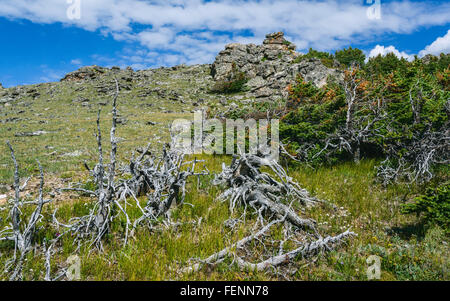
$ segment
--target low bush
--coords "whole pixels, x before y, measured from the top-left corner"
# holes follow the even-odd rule
[[[450,182],[447,182],[435,188],[428,188],[425,193],[425,194],[415,198],[414,203],[405,204],[402,209],[402,213],[407,214],[416,214],[422,217],[424,222],[431,224],[437,224],[445,230],[447,234],[450,233]]]
[[[237,66],[233,63],[232,67],[232,71],[231,71],[228,80],[222,80],[216,81],[210,91],[213,93],[229,94],[242,92],[246,89],[245,85],[248,81],[248,78],[244,72],[239,71]]]

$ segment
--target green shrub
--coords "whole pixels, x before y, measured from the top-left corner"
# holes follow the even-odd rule
[[[320,89],[308,82],[303,81],[300,77],[294,86],[289,89],[290,94],[287,106],[289,112],[281,119],[280,126],[280,137],[285,144],[289,144],[290,151],[294,152],[305,144],[315,144],[316,148],[310,149],[308,156],[310,158],[320,151],[323,146],[323,141],[327,136],[327,134],[335,132],[337,128],[345,123],[345,102],[342,93],[338,86],[326,86]],[[313,163],[319,163],[324,158],[320,157]]]
[[[437,72],[441,72],[449,68],[450,68],[450,54],[446,54],[442,53],[438,56],[433,56],[429,58],[428,62],[423,64],[424,66],[424,71],[428,73],[432,73],[433,74]]]
[[[237,119],[241,118],[245,120],[251,118],[256,120],[263,119],[267,119],[267,113],[271,117],[275,115],[281,114],[280,112],[284,111],[285,102],[281,101],[272,101],[252,102],[244,106],[237,107],[228,111],[223,115],[227,118],[232,119]]]
[[[233,63],[231,72],[228,80],[221,80],[216,82],[211,89],[211,93],[217,93],[226,94],[237,93],[245,91],[245,84],[249,81],[245,73],[238,70],[237,64]]]
[[[349,47],[349,48],[336,51],[335,56],[336,60],[341,64],[347,67],[351,66],[353,63],[357,63],[359,66],[363,66],[365,61],[365,55],[363,51],[357,48],[355,48]]]
[[[414,152],[410,152],[417,144],[417,139],[421,139],[429,132],[445,132],[448,128],[448,115],[446,107],[450,94],[446,85],[449,75],[448,69],[434,73],[430,73],[426,71],[430,63],[424,64],[422,60],[417,60],[413,62],[398,59],[392,55],[371,59],[364,69],[358,69],[357,81],[360,88],[360,95],[353,119],[363,127],[376,118],[377,112],[381,112],[384,117],[373,123],[369,129],[374,131],[370,137],[361,143],[357,144],[362,156],[384,158],[389,157],[393,160],[406,159],[408,163],[415,164]],[[321,158],[313,155],[325,146],[325,138],[334,133],[345,125],[345,114],[347,109],[346,98],[343,88],[335,84],[327,85],[319,89],[312,84],[299,79],[296,83],[289,88],[290,95],[287,104],[287,113],[281,121],[280,128],[280,135],[285,143],[290,143],[291,150],[295,151],[302,145],[315,145],[315,148],[309,147],[308,154],[303,153],[306,160],[313,157],[320,161]],[[410,101],[410,95],[420,106],[419,118],[415,118]],[[318,52],[310,50],[311,55],[326,56]],[[323,155],[322,159],[338,159]],[[445,56],[435,60],[437,65],[438,60],[445,60]],[[338,158],[347,158],[343,152]],[[409,157],[405,157],[406,153],[410,153]],[[398,167],[392,166],[393,170]]]
[[[334,57],[331,53],[317,51],[311,48],[310,48],[308,53],[303,55],[298,56],[293,62],[294,63],[298,63],[302,61],[307,59],[314,58],[320,59],[323,64],[328,68],[332,68],[334,64]]]
[[[428,188],[425,194],[416,198],[413,203],[405,204],[402,209],[402,213],[406,214],[410,214],[414,213],[422,217],[425,222],[440,225],[448,234],[450,230],[450,182],[447,182],[435,188]]]
[[[328,68],[334,68],[335,66],[334,59],[328,58],[322,58],[321,61],[324,66]]]
[[[384,56],[380,55],[370,58],[364,68],[367,72],[373,76],[378,75],[386,75],[392,73],[396,71],[400,71],[405,72],[408,64],[407,60],[403,58],[399,59],[394,53],[389,53]]]

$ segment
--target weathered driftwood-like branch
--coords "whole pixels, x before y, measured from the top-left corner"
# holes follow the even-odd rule
[[[146,151],[138,159],[130,164],[130,170],[133,178],[123,184],[136,201],[137,205],[139,202],[136,197],[137,196],[147,192],[148,200],[146,206],[141,208],[142,216],[134,222],[133,229],[134,229],[145,220],[149,222],[155,221],[159,217],[167,214],[170,208],[176,205],[178,206],[184,203],[186,191],[186,181],[189,176],[200,175],[206,175],[208,172],[204,170],[199,173],[195,172],[196,163],[203,162],[196,159],[189,162],[184,162],[184,155],[179,153],[169,146],[163,148],[163,155],[161,159],[157,161],[157,159],[151,156],[147,161],[142,162],[143,157],[145,157]],[[187,170],[182,170],[182,166],[190,166]]]
[[[347,230],[347,231],[336,236],[329,236],[325,238],[321,238],[315,241],[306,244],[299,247],[298,248],[283,254],[271,257],[269,259],[262,261],[258,263],[251,263],[246,261],[239,257],[236,258],[237,263],[241,268],[246,269],[253,271],[262,271],[266,270],[270,268],[276,267],[282,264],[287,263],[292,260],[298,256],[305,258],[318,253],[324,250],[332,250],[333,246],[337,245],[341,243],[346,239],[351,236],[355,236],[356,234]]]
[[[282,167],[276,162],[272,160],[254,155],[247,155],[243,154],[240,158],[234,157],[229,168],[223,164],[221,173],[213,181],[213,185],[226,184],[229,188],[218,197],[222,200],[229,200],[230,204],[230,209],[232,212],[238,203],[247,206],[253,207],[263,220],[261,214],[263,210],[280,217],[286,216],[286,220],[298,228],[305,228],[315,230],[314,220],[301,218],[290,206],[285,204],[286,201],[295,201],[307,206],[312,206],[323,201],[309,195],[308,191],[302,188],[288,176]],[[275,175],[275,177],[259,169],[264,166],[269,167]]]
[[[283,218],[272,221],[255,233],[246,237],[199,262],[183,269],[181,273],[190,273],[199,271],[204,265],[216,265],[222,262],[227,257],[234,258],[234,260],[241,269],[256,271],[263,271],[270,268],[274,268],[280,265],[288,263],[298,256],[306,258],[325,250],[326,251],[332,250],[333,248],[352,236],[357,236],[354,232],[347,231],[336,236],[329,236],[325,238],[320,238],[311,242],[302,244],[296,249],[286,252],[283,251],[283,244],[288,240],[286,239],[280,243],[280,255],[271,256],[267,259],[257,263],[252,263],[245,260],[237,254],[238,250],[244,249],[247,244],[254,240],[256,240],[263,236],[265,236],[274,225],[282,223],[286,221],[286,217],[281,217]]]
[[[180,205],[184,202],[186,181],[189,176],[206,174],[205,172],[195,173],[195,165],[201,161],[184,162],[184,155],[173,150],[168,146],[164,147],[161,159],[157,158],[149,151],[150,143],[137,159],[132,158],[129,168],[123,172],[131,174],[131,179],[121,180],[116,178],[117,137],[116,139],[117,113],[116,101],[119,91],[118,84],[116,79],[116,93],[112,103],[112,125],[110,133],[111,144],[110,167],[106,170],[103,161],[103,150],[100,126],[100,111],[97,118],[97,131],[96,135],[99,155],[99,163],[92,169],[85,163],[86,167],[90,172],[98,189],[92,191],[81,188],[68,188],[64,190],[71,190],[91,195],[97,197],[97,201],[89,215],[71,219],[68,224],[60,223],[56,218],[56,211],[53,215],[54,223],[59,227],[63,227],[80,239],[89,238],[92,244],[96,245],[99,250],[103,250],[102,239],[110,229],[111,222],[115,216],[112,215],[113,207],[117,208],[126,219],[124,245],[127,243],[129,232],[145,221],[152,223],[161,216],[166,215],[171,207],[175,204]],[[137,207],[141,210],[142,216],[132,223],[126,211],[127,198],[134,199]],[[138,197],[148,195],[147,204],[142,208]],[[185,165],[191,165],[190,169],[182,170]]]
[[[239,204],[246,211],[248,207],[252,208],[257,216],[257,220],[261,225],[260,230],[246,237],[203,260],[182,270],[183,273],[197,272],[204,264],[215,265],[221,262],[227,257],[232,257],[239,268],[262,271],[288,262],[300,255],[306,257],[324,250],[328,250],[345,239],[357,234],[347,231],[337,236],[322,238],[319,234],[314,220],[300,217],[292,208],[292,204],[296,202],[304,206],[311,206],[325,202],[311,196],[288,176],[284,169],[275,161],[256,155],[241,154],[240,158],[236,155],[228,167],[223,164],[221,173],[214,178],[213,185],[224,184],[229,188],[218,197],[223,201],[229,200],[231,213]],[[259,242],[263,249],[261,262],[252,263],[244,259],[245,254],[240,256],[239,251],[252,255],[255,253],[246,249],[248,244],[253,241]],[[264,237],[275,224],[284,224],[284,240],[264,239]],[[226,221],[226,226],[232,229],[239,223],[241,219],[230,219]],[[285,252],[285,247],[289,241],[300,246],[295,249]],[[261,171],[261,167],[268,167],[274,175]],[[273,255],[272,249],[278,244],[278,255]],[[295,239],[299,236],[303,237],[302,242]],[[306,243],[307,237],[315,239]],[[265,224],[266,219],[270,220]],[[277,218],[270,221],[273,217]],[[285,204],[287,201],[290,205]]]
[[[99,155],[99,162],[91,172],[91,174],[97,187],[97,191],[91,191],[78,188],[69,188],[65,190],[72,190],[90,194],[97,197],[97,201],[94,207],[88,216],[71,219],[68,226],[58,222],[54,214],[54,220],[57,226],[62,226],[67,228],[80,239],[89,237],[92,245],[95,245],[99,250],[103,250],[102,240],[105,234],[109,232],[112,219],[111,213],[113,205],[117,205],[125,215],[127,220],[127,227],[130,222],[127,213],[121,207],[119,203],[115,200],[116,194],[115,178],[116,166],[117,140],[115,135],[117,124],[117,100],[119,93],[119,85],[116,78],[115,81],[116,91],[112,103],[112,124],[110,133],[111,149],[109,168],[106,172],[103,160],[103,151],[100,124],[100,111],[98,112],[97,123],[97,131],[96,135]]]
[[[205,259],[200,262],[185,268],[181,272],[186,273],[196,272],[200,270],[203,265],[208,264],[213,265],[219,263],[227,256],[232,255],[234,250],[244,247],[247,243],[264,235],[270,230],[273,225],[278,224],[284,221],[284,218],[272,221],[265,226],[254,234],[246,237],[233,244],[214,254]]]
[[[54,278],[52,278],[51,273],[51,257],[56,251],[52,250],[56,242],[56,239],[52,244],[51,243],[47,249],[45,242],[44,244],[45,256],[45,267],[46,271],[44,280],[47,281],[57,281],[66,275],[66,269],[64,269],[60,270]]]
[[[448,122],[443,126],[442,131],[433,131],[429,128],[422,133],[415,133],[409,141],[409,145],[395,145],[387,150],[388,158],[377,168],[377,174],[382,183],[386,185],[403,179],[411,183],[416,182],[421,183],[430,181],[433,177],[433,169],[437,164],[450,164],[450,125]],[[399,157],[400,149],[403,156]]]
[[[43,199],[44,176],[41,164],[37,161],[40,173],[40,182],[38,199],[34,202],[23,202],[20,198],[20,191],[24,189],[25,185],[21,187],[20,184],[19,170],[17,161],[14,152],[14,150],[8,140],[7,144],[10,150],[12,159],[14,163],[14,186],[15,192],[13,204],[10,212],[11,226],[6,228],[0,232],[0,240],[7,240],[14,241],[15,248],[13,258],[7,262],[5,269],[6,273],[11,271],[10,280],[19,280],[22,276],[22,268],[25,257],[32,248],[33,246],[37,223],[39,222],[42,217],[41,213],[44,205],[50,201]],[[26,225],[22,223],[22,213],[21,209],[23,206],[30,204],[37,204]],[[27,180],[25,184],[29,181]]]

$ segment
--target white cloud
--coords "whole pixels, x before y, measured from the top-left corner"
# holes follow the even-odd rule
[[[368,56],[369,58],[378,56],[379,55],[385,56],[389,53],[393,53],[395,55],[399,58],[404,58],[410,61],[414,60],[414,56],[410,55],[405,52],[401,52],[394,47],[395,46],[391,46],[385,47],[386,46],[376,45],[370,52]]]
[[[74,59],[72,60],[71,60],[70,64],[75,65],[82,65],[82,61],[79,59]]]
[[[367,6],[362,6],[360,0],[301,1],[297,0],[278,1],[274,0],[217,0],[213,1],[195,0],[154,0],[150,1],[136,0],[81,0],[81,20],[71,20],[67,18],[66,11],[69,6],[64,0],[0,0],[0,16],[15,19],[26,19],[38,23],[53,23],[58,22],[92,31],[97,30],[103,34],[110,34],[114,39],[140,44],[142,48],[135,51],[153,52],[157,51],[162,55],[150,57],[144,53],[140,54],[145,62],[134,62],[149,65],[160,63],[180,62],[191,63],[210,62],[224,45],[231,42],[246,42],[261,43],[266,33],[283,30],[298,45],[300,50],[312,47],[319,50],[331,50],[362,41],[370,42],[387,33],[408,34],[423,26],[445,25],[450,22],[450,3],[435,4],[430,1],[415,2],[407,1],[382,3],[382,20],[370,20],[366,14]]]
[[[424,50],[420,51],[419,56],[422,57],[428,54],[438,55],[442,53],[450,53],[450,30],[448,30],[447,34],[442,37],[437,38],[433,43],[427,46],[426,46]]]
[[[40,66],[41,70],[44,75],[39,77],[39,81],[44,82],[52,82],[57,81],[63,77],[67,72],[67,70],[57,70],[53,69],[48,66],[44,64]]]
[[[167,47],[171,42],[175,35],[175,34],[172,29],[166,28],[162,28],[157,31],[145,31],[141,32],[137,35],[137,39],[141,42],[140,43],[146,46],[150,49],[161,48],[167,48]]]

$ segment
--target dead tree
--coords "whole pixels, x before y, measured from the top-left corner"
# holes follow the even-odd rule
[[[433,177],[433,168],[438,165],[450,164],[450,124],[448,120],[440,131],[433,131],[430,126],[423,132],[416,132],[410,140],[406,142],[391,145],[387,151],[387,157],[377,169],[377,173],[378,177],[384,185],[399,181],[405,180],[410,183],[414,182],[421,183],[430,181]],[[403,155],[399,156],[400,152]]]
[[[428,80],[425,75],[420,71],[416,76],[416,80],[411,86],[408,95],[412,113],[413,115],[413,125],[419,125],[422,121],[422,113],[424,106],[427,101],[436,97],[436,90],[430,89]]]
[[[411,135],[401,139],[392,139],[393,141],[387,145],[385,150],[386,158],[377,168],[377,176],[384,185],[400,181],[423,183],[430,181],[434,177],[435,167],[441,165],[445,165],[450,163],[450,122],[448,118],[450,115],[450,98],[442,106],[442,110],[446,113],[447,117],[446,121],[437,128],[423,118],[423,107],[427,100],[436,99],[437,95],[436,91],[426,87],[427,83],[419,73],[416,80],[412,85],[409,91],[409,98],[412,114],[412,126],[410,127]]]
[[[147,149],[138,159],[130,164],[130,172],[133,178],[123,183],[122,186],[124,192],[131,195],[135,200],[142,212],[142,216],[135,221],[133,225],[133,231],[139,225],[145,221],[150,225],[161,216],[171,217],[168,214],[170,208],[184,204],[186,189],[186,181],[189,176],[198,176],[208,174],[206,169],[198,173],[195,172],[196,163],[203,162],[196,159],[189,162],[184,162],[184,154],[178,153],[171,145],[166,145],[163,149],[163,156],[158,160],[149,154]],[[148,199],[145,208],[139,206],[139,201],[136,196],[147,194]],[[183,166],[191,166],[184,171]],[[147,160],[143,162],[143,158],[147,155]]]
[[[316,229],[312,220],[300,218],[288,205],[281,202],[287,200],[295,200],[306,206],[314,205],[322,201],[314,197],[311,197],[307,191],[303,189],[288,176],[284,170],[277,162],[254,155],[243,155],[239,158],[235,155],[229,167],[227,167],[223,164],[221,173],[214,178],[213,185],[226,184],[229,188],[218,197],[222,200],[229,200],[231,213],[237,205],[250,206],[256,209],[259,214],[260,220],[263,220],[262,211],[267,210],[271,213],[279,217],[286,216],[287,221],[300,228]],[[269,167],[275,174],[276,178],[260,170],[264,166]]]
[[[15,194],[10,214],[11,225],[0,231],[0,241],[8,240],[14,242],[14,257],[8,261],[5,268],[5,273],[11,272],[10,281],[22,279],[22,268],[25,257],[33,247],[35,242],[34,240],[37,229],[37,225],[42,217],[41,213],[44,205],[50,201],[43,199],[44,176],[41,164],[37,161],[40,172],[40,179],[39,194],[37,200],[33,201],[23,201],[20,197],[20,193],[25,187],[27,183],[27,180],[23,186],[20,186],[20,181],[18,164],[14,152],[13,148],[9,142],[7,142],[15,168],[14,173],[14,186]],[[28,222],[25,225],[22,220],[22,209],[24,205],[36,205],[35,209],[29,218]]]
[[[103,162],[103,151],[100,126],[100,111],[97,120],[97,140],[99,156],[99,162],[92,170],[86,165],[98,189],[92,191],[77,187],[62,189],[75,191],[94,196],[98,199],[89,215],[81,217],[72,218],[68,224],[60,223],[56,218],[56,210],[53,216],[56,227],[63,227],[67,229],[66,233],[70,232],[80,240],[88,238],[101,252],[103,250],[102,239],[109,231],[115,215],[112,213],[115,205],[126,219],[124,245],[126,245],[130,230],[134,230],[142,223],[147,221],[150,225],[157,220],[159,216],[167,215],[169,209],[175,205],[180,205],[184,202],[186,181],[189,176],[204,174],[208,172],[195,173],[195,165],[201,161],[195,159],[190,162],[184,162],[184,154],[178,152],[167,145],[163,148],[162,157],[157,159],[150,151],[150,143],[138,158],[132,158],[128,168],[120,171],[124,174],[130,174],[131,178],[126,180],[118,178],[116,174],[116,165],[117,143],[115,135],[117,122],[117,113],[116,102],[119,91],[118,84],[116,79],[116,93],[113,100],[111,136],[111,151],[109,168],[106,168]],[[132,223],[126,211],[127,198],[131,198],[136,202],[136,206],[141,210],[142,216]],[[143,208],[137,198],[145,195],[149,197],[147,203]],[[190,165],[190,169],[182,170],[185,165]]]
[[[115,181],[116,171],[117,137],[115,136],[117,124],[117,100],[119,93],[119,85],[117,80],[115,80],[116,90],[112,103],[112,124],[110,134],[111,148],[109,168],[104,166],[103,159],[103,154],[102,139],[100,127],[100,111],[98,112],[97,123],[97,134],[96,134],[99,156],[99,163],[90,172],[97,187],[96,191],[91,191],[79,188],[68,188],[63,190],[72,190],[90,194],[97,197],[97,201],[94,206],[89,215],[81,217],[72,218],[67,225],[59,222],[56,218],[56,210],[53,215],[54,221],[57,226],[61,226],[67,229],[65,233],[70,232],[80,240],[88,238],[91,242],[91,245],[95,245],[101,252],[103,249],[102,239],[110,230],[110,226],[113,219],[113,206],[117,206],[127,219],[127,230],[125,238],[125,244],[128,232],[128,227],[131,223],[126,212],[120,204],[116,196],[117,189]]]
[[[51,258],[53,254],[57,251],[53,249],[55,245],[57,239],[52,241],[52,242],[47,249],[45,242],[43,247],[45,251],[45,267],[46,271],[44,280],[47,281],[57,281],[64,277],[67,273],[67,269],[62,269],[58,272],[56,276],[52,278],[51,273]]]
[[[311,162],[322,156],[327,160],[339,153],[349,153],[357,164],[361,158],[361,146],[370,142],[377,137],[382,137],[381,131],[382,125],[381,121],[386,122],[388,118],[386,113],[383,109],[383,103],[382,92],[374,93],[368,88],[368,82],[359,76],[358,70],[352,67],[345,72],[345,78],[343,84],[343,89],[346,105],[345,123],[338,127],[334,132],[327,134],[327,136],[319,141],[311,143],[304,143],[297,151],[297,156],[301,161]],[[312,152],[318,145],[321,145],[320,150]]]
[[[355,111],[356,106],[363,101],[365,96],[361,91],[362,86],[361,79],[357,75],[358,70],[351,68],[346,72],[343,88],[344,88],[345,98],[347,106],[346,117],[345,130],[350,131],[353,124],[353,118]]]
[[[262,156],[241,154],[243,155],[234,157],[229,167],[223,164],[221,173],[217,175],[213,181],[213,185],[225,185],[229,187],[219,196],[219,200],[229,202],[230,210],[232,214],[237,206],[244,208],[244,212],[240,218],[226,220],[226,226],[232,228],[237,224],[245,221],[247,210],[252,210],[257,220],[254,226],[256,229],[260,224],[260,229],[252,234],[199,262],[183,269],[182,273],[197,272],[204,264],[215,265],[221,262],[226,258],[232,258],[239,268],[244,269],[262,271],[270,268],[275,269],[279,266],[290,261],[299,255],[305,258],[324,250],[328,250],[342,242],[347,238],[357,234],[347,231],[337,236],[323,238],[320,234],[313,219],[301,218],[293,208],[294,203],[304,206],[314,206],[318,204],[328,204],[328,202],[310,196],[308,192],[291,179],[278,163]],[[250,251],[248,245],[252,243],[260,244],[263,250],[262,255],[257,257],[258,263],[252,263],[244,257],[253,257],[254,252]],[[266,238],[269,231],[276,225],[283,225],[284,239],[278,240]],[[289,241],[299,247],[290,250],[286,247]],[[261,171],[260,167],[268,167],[274,175]]]

